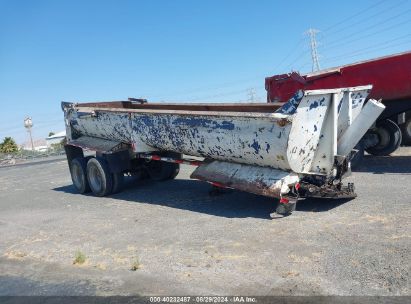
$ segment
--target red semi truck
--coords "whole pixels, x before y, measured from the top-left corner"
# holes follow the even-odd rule
[[[361,153],[364,150],[373,155],[388,155],[395,151],[401,143],[406,144],[411,144],[411,51],[378,58],[301,75],[297,72],[272,76],[265,79],[265,85],[268,103],[279,102],[285,102],[291,98],[296,91],[345,87],[352,87],[371,84],[373,88],[368,98],[381,99],[386,108],[375,124],[367,133],[362,142]]]

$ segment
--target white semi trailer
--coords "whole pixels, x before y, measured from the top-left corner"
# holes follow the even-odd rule
[[[190,178],[210,182],[216,187],[236,189],[279,199],[276,212],[282,214],[289,214],[294,210],[297,201],[307,197],[330,198],[352,198],[356,196],[352,184],[343,187],[342,179],[350,172],[350,161],[354,147],[384,109],[383,103],[373,100],[364,102],[372,86],[306,91],[299,91],[288,102],[281,106],[273,104],[180,104],[148,103],[143,100],[135,100],[112,102],[78,103],[62,102],[65,119],[67,139],[65,147],[73,184],[80,194],[91,190],[97,197],[120,191],[125,173],[147,175],[156,181],[176,178],[181,163],[197,166]],[[95,156],[84,157],[84,150],[95,151]],[[182,155],[201,157],[202,161],[184,158]]]

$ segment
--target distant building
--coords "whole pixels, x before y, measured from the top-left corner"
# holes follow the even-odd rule
[[[34,148],[35,151],[42,152],[47,151],[48,147],[45,139],[39,139],[37,140],[33,140],[33,144]],[[30,141],[26,141],[26,142],[22,144],[21,148],[24,150],[28,150],[30,151],[32,150],[32,146]]]
[[[47,148],[52,148],[53,143],[54,144],[58,144],[62,142],[66,136],[66,131],[62,131],[46,138],[46,144]]]

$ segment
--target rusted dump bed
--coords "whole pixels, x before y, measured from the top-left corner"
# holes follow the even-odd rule
[[[348,136],[352,122],[356,119],[362,119],[364,125],[370,126],[381,112],[368,113],[361,118],[362,107],[371,87],[364,87],[298,92],[285,104],[280,107],[276,104],[185,104],[143,103],[128,101],[81,103],[62,103],[66,125],[68,145],[79,148],[93,149],[104,154],[114,154],[123,149],[128,150],[123,156],[152,161],[168,161],[155,154],[173,153],[204,157],[207,161],[199,166],[191,176],[194,178],[223,184],[233,188],[274,197],[281,197],[288,194],[299,181],[314,176],[320,176],[322,183],[341,177],[346,168],[350,152],[363,134]],[[380,107],[370,102],[369,107]]]
[[[68,136],[77,137],[84,136],[130,144],[136,153],[142,153],[156,151],[170,151],[217,160],[233,162],[303,173],[327,174],[332,170],[336,153],[332,141],[336,142],[359,112],[371,87],[355,88],[300,92],[280,108],[275,104],[185,104],[141,103],[126,101],[82,103],[80,104],[62,103],[69,123],[67,131]],[[331,108],[338,107],[341,113],[330,122]],[[332,138],[334,128],[339,138]]]
[[[273,113],[283,105],[283,103],[273,103],[269,104],[263,103],[243,103],[239,104],[227,103],[199,103],[195,104],[171,103],[139,103],[128,101],[112,101],[110,102],[101,102],[81,103],[82,107],[108,108],[115,109],[142,109],[147,110],[151,109],[156,110],[164,110],[187,111],[194,111],[229,112],[240,112]]]

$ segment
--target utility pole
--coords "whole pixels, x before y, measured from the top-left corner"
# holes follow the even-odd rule
[[[33,142],[31,128],[32,130],[33,124],[31,117],[28,117],[24,119],[24,126],[27,130],[28,131],[31,143],[32,151],[34,151],[34,146]]]
[[[248,91],[247,95],[248,97],[248,101],[251,102],[251,103],[256,101],[256,92],[255,88],[249,88]]]
[[[317,46],[316,35],[319,31],[315,29],[310,28],[306,33],[310,38],[310,43],[312,62],[312,72],[320,70],[319,55],[317,50]]]

